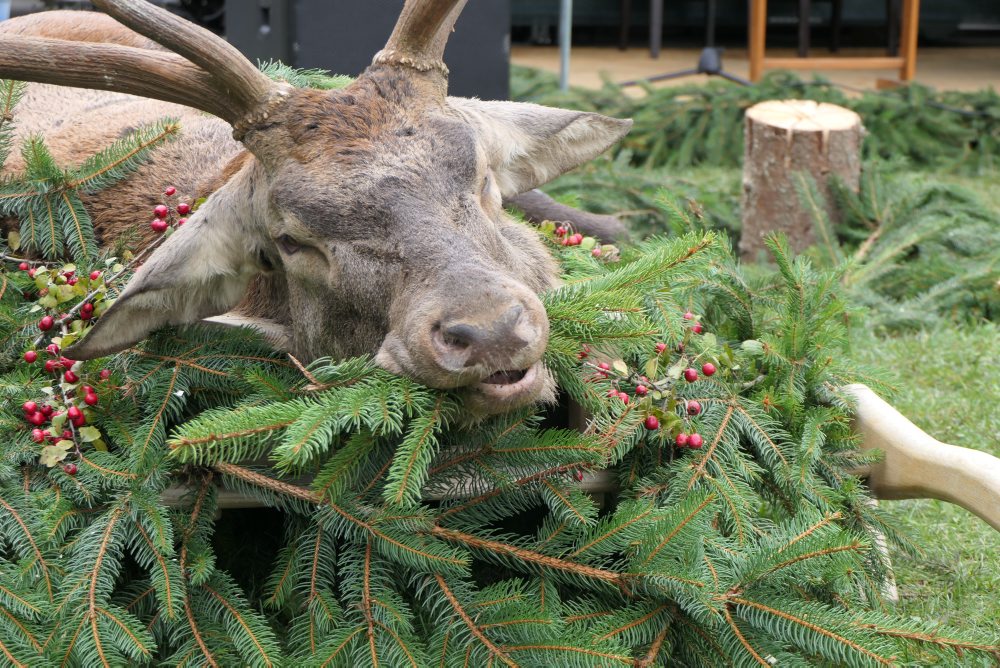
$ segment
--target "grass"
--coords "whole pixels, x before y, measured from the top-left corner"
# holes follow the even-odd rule
[[[897,391],[892,403],[922,429],[939,440],[1000,455],[1000,326],[993,323],[956,327],[941,325],[933,330],[887,338],[862,333],[854,343],[853,355],[859,363],[876,365],[895,374]],[[1000,630],[1000,532],[958,506],[935,500],[881,502],[903,531],[922,547],[923,554],[913,557],[894,552],[893,560],[900,596],[897,611],[905,615],[995,634]]]

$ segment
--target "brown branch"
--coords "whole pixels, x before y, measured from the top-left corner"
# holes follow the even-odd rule
[[[440,574],[435,574],[436,581],[452,607],[469,629],[472,634],[490,651],[491,655],[496,657],[502,661],[506,666],[517,666],[518,664],[511,659],[489,639],[475,623],[460,604]]]
[[[715,497],[715,493],[711,493],[692,512],[673,528],[653,550],[647,556],[643,563],[647,563],[654,557],[699,513],[713,501]]]
[[[823,628],[806,620],[777,609],[740,597],[731,595],[719,597],[730,602],[760,610],[818,633],[843,644],[883,665],[892,665],[893,661],[876,654],[845,637]]]
[[[362,609],[367,625],[367,637],[373,665],[377,667],[379,664],[376,645],[375,644],[374,621],[371,609],[370,574],[371,558],[371,540],[370,537],[366,543],[363,577],[362,604]]]
[[[668,607],[666,604],[661,606],[641,617],[633,620],[626,624],[610,631],[596,638],[596,640],[601,641],[605,640],[644,623],[657,615]]]
[[[218,434],[214,434],[204,437],[190,439],[186,438],[176,439],[171,441],[170,448],[172,450],[184,447],[204,444],[245,437],[277,430],[285,428],[293,424],[294,420],[240,431]]]
[[[251,639],[268,666],[273,665],[265,650],[257,639],[252,630],[239,613],[227,600],[207,584],[203,584],[202,588],[215,598],[235,617],[237,621]]]
[[[650,668],[658,656],[670,627],[668,623],[661,630],[654,639],[646,655],[641,659],[635,661],[635,668]]]
[[[165,596],[166,600],[161,602],[163,607],[168,617],[172,620],[176,617],[170,606],[171,594],[171,581],[166,562],[154,545],[151,539],[139,522],[135,522],[136,527],[154,555],[163,573],[165,585]]]
[[[776,551],[780,553],[800,540],[810,535],[817,530],[835,520],[842,519],[843,515],[839,510],[835,512],[826,514],[822,520],[811,526],[796,536]]]
[[[49,574],[47,565],[40,550],[35,542],[33,537],[25,522],[12,506],[6,502],[7,501],[0,496],[0,503],[4,508],[21,528],[23,534],[27,539],[43,572],[43,576],[46,584],[49,602],[54,602],[51,580]]]
[[[728,605],[725,605],[722,610],[727,622],[742,645],[760,665],[768,667],[770,666],[767,661],[763,659],[744,636],[730,613]]]
[[[723,436],[734,411],[734,405],[729,405],[728,409],[721,423],[717,434],[704,456],[698,463],[690,480],[688,486],[689,491],[692,488],[697,478],[704,474],[705,469],[715,450]]]

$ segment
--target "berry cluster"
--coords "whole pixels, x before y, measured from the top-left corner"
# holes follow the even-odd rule
[[[159,233],[171,233],[177,228],[184,225],[187,221],[186,217],[192,210],[191,205],[185,202],[178,202],[173,209],[166,204],[160,204],[154,207],[153,213],[154,217],[150,224],[151,229]],[[172,198],[176,196],[177,192],[176,187],[170,186],[163,191],[166,198]]]
[[[619,258],[619,251],[617,247],[611,244],[600,245],[596,238],[573,231],[572,227],[568,223],[558,224],[547,221],[541,225],[541,231],[552,236],[554,241],[561,246],[572,247],[578,246],[585,250],[589,250],[593,258],[600,258],[604,262],[616,262]]]
[[[13,259],[30,280],[22,291],[26,299],[35,301],[29,312],[43,314],[37,321],[38,334],[31,348],[22,353],[24,362],[45,376],[28,384],[37,395],[22,404],[23,415],[31,430],[31,440],[40,445],[39,463],[50,468],[62,463],[63,472],[70,475],[77,474],[77,464],[67,458],[81,458],[81,447],[87,444],[98,450],[106,449],[100,430],[90,424],[101,399],[95,385],[99,386],[109,380],[111,372],[106,369],[90,373],[93,377],[88,379],[82,363],[61,355],[61,350],[78,341],[111,304],[120,278],[134,270],[169,234],[159,238],[136,256],[126,250],[120,263],[115,257],[105,260],[104,267],[80,273],[75,265],[51,266],[41,262]],[[186,223],[186,218],[174,218],[174,212],[181,217],[191,212],[191,205],[180,201],[172,210],[165,203],[155,207],[152,228],[159,232],[166,232]],[[167,187],[163,193],[168,197],[176,196],[176,187]]]
[[[641,402],[640,407],[646,414],[643,423],[644,428],[679,448],[701,449],[705,440],[694,428],[692,421],[704,411],[698,400],[684,400],[678,396],[678,383],[682,379],[688,384],[717,374],[718,368],[714,362],[702,362],[699,370],[692,364],[700,357],[711,355],[710,344],[699,343],[694,347],[703,349],[703,353],[693,356],[683,354],[692,336],[702,334],[705,329],[690,310],[681,317],[688,324],[685,340],[676,345],[677,358],[673,359],[666,343],[660,341],[654,345],[655,355],[646,362],[645,375],[630,369],[624,360],[591,362],[583,363],[594,370],[592,380],[611,379],[611,386],[607,393],[608,397],[627,405],[635,401]],[[587,360],[594,351],[585,343],[578,353],[579,360]]]
[[[77,464],[64,461],[72,453],[79,457],[81,443],[90,443],[99,448],[103,446],[100,430],[87,426],[90,418],[90,409],[99,403],[100,399],[94,387],[83,383],[80,375],[82,363],[62,356],[58,343],[50,343],[43,350],[48,356],[43,365],[44,372],[49,375],[49,384],[40,387],[41,397],[23,402],[22,409],[25,421],[34,427],[31,432],[32,441],[43,446],[39,460],[43,465],[51,467],[62,461],[64,472],[73,476],[77,471]],[[24,353],[25,362],[32,365],[39,360],[39,355],[34,349]],[[110,370],[100,370],[98,376],[101,383],[110,379]]]

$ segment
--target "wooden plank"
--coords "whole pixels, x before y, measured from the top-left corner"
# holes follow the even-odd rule
[[[824,57],[802,58],[779,57],[777,58],[765,58],[763,64],[764,69],[833,70],[841,69],[848,70],[889,69],[902,68],[905,62],[903,57]]]

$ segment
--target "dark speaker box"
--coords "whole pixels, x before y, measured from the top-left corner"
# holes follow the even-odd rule
[[[338,74],[358,75],[369,64],[373,55],[383,47],[403,6],[403,0],[226,0],[226,33],[228,40],[252,60],[278,59],[300,68],[322,68]],[[491,99],[508,99],[509,92],[510,0],[470,0],[459,18],[446,50],[445,61],[450,70],[449,91],[453,95]]]

